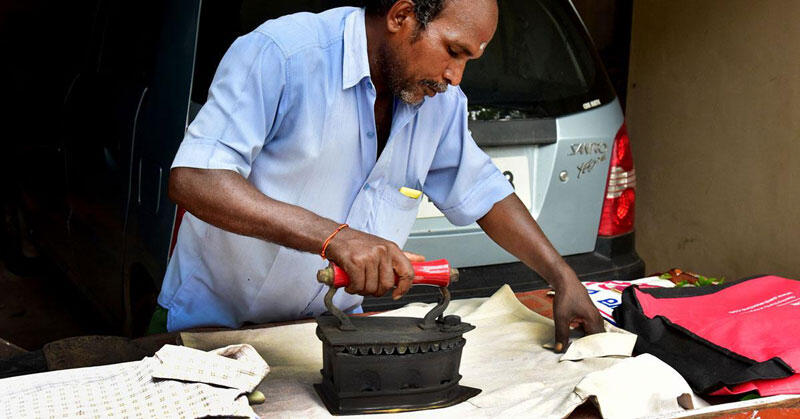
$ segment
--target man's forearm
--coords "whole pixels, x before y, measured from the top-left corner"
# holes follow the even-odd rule
[[[339,225],[334,221],[317,215],[303,208],[278,201],[263,194],[236,172],[225,170],[215,170],[184,168],[175,168],[170,172],[169,195],[172,200],[200,219],[225,230],[238,234],[255,237],[306,252],[318,253],[324,240]]]
[[[175,168],[170,173],[169,192],[171,199],[205,222],[234,233],[258,238],[287,247],[311,253],[319,253],[325,241],[338,227],[338,223],[300,207],[275,200],[262,193],[236,172],[225,170]],[[414,273],[411,263],[396,244],[376,236],[353,229],[345,229],[340,231],[326,248],[325,257],[345,269],[351,280],[346,292],[379,296],[394,288],[392,295],[396,299],[409,290]]]
[[[524,205],[514,193],[495,204],[487,214],[477,221],[483,230],[498,244],[544,278],[552,287],[557,289],[561,287],[563,281],[569,279],[574,274],[567,264],[551,244]]]
[[[553,316],[555,323],[555,350],[560,353],[568,347],[570,326],[572,322],[580,323],[586,333],[598,333],[604,330],[603,322],[584,288],[573,271],[566,263],[551,244],[523,204],[514,193],[495,204],[478,223],[490,237],[500,245],[542,276],[556,291],[553,303]]]

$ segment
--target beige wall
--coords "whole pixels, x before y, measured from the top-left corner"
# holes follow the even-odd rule
[[[725,276],[730,279],[758,273],[777,273],[800,279],[800,0],[638,0],[634,2],[627,117],[637,172],[637,247],[650,272],[678,267],[711,276]]]

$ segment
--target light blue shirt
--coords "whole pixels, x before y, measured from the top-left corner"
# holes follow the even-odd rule
[[[377,143],[374,110],[376,92],[370,80],[364,13],[360,8],[337,8],[318,14],[300,13],[268,21],[251,33],[236,39],[222,60],[210,88],[208,100],[188,129],[172,166],[235,170],[267,196],[306,209],[359,230],[374,234],[403,246],[414,222],[421,199],[411,199],[398,191],[403,186],[423,191],[454,225],[468,225],[487,213],[495,203],[513,192],[511,185],[473,141],[467,128],[467,99],[456,86],[413,107],[395,99],[390,138],[376,163]],[[168,309],[168,330],[211,325],[237,327],[246,321],[258,323],[306,317],[323,314],[325,287],[316,281],[316,271],[328,265],[319,255],[300,252],[255,238],[238,235],[216,228],[187,213],[180,227],[177,243],[163,282],[158,303]],[[359,310],[362,297],[339,291],[333,300],[340,309]]]

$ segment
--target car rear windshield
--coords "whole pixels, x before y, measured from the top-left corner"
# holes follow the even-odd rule
[[[586,33],[571,4],[565,0],[503,0],[499,2],[500,16],[497,32],[482,58],[468,62],[461,86],[470,101],[471,117],[479,119],[516,118],[551,118],[581,111],[614,100],[614,92]],[[360,1],[312,0],[277,1],[273,0],[203,0],[193,92],[193,102],[205,103],[208,88],[220,59],[235,38],[254,29],[266,20],[300,11],[318,12],[333,7],[348,5],[360,6]]]
[[[591,43],[581,23],[569,2],[561,0],[503,0],[499,2],[500,8],[499,22],[495,36],[481,58],[468,62],[462,83],[462,88],[469,99],[472,109],[482,107],[521,110],[522,114],[532,117],[555,117],[580,111],[613,100],[615,95]]]

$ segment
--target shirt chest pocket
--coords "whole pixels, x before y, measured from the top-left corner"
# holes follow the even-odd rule
[[[401,193],[399,186],[384,185],[370,190],[373,194],[372,205],[372,210],[366,224],[366,231],[394,242],[402,248],[406,241],[415,220],[422,195],[415,199]]]

